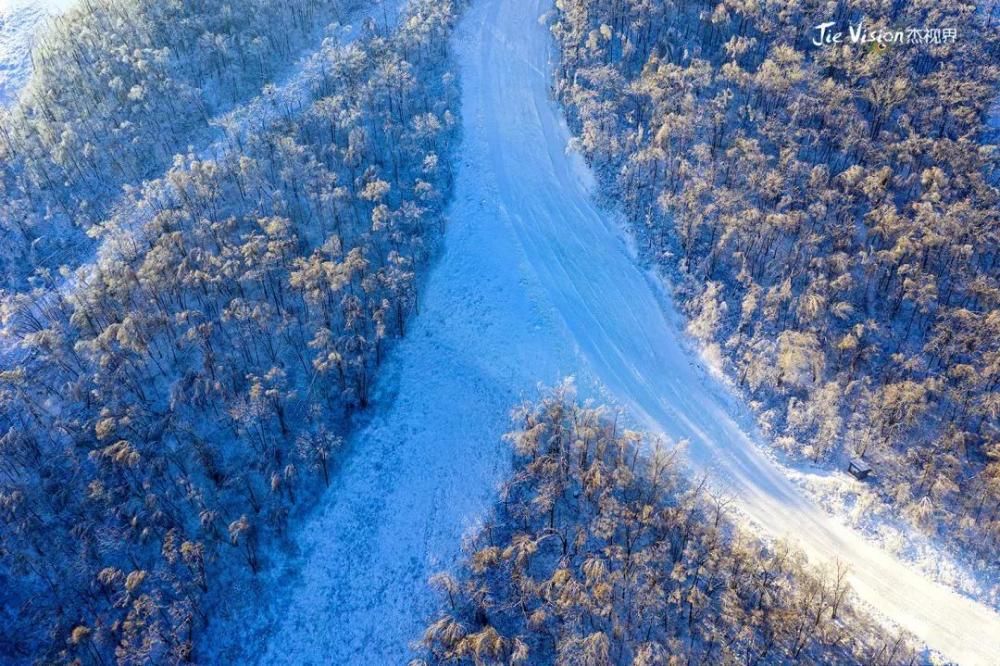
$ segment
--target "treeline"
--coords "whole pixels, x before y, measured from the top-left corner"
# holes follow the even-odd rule
[[[514,410],[516,430],[506,436],[514,448],[514,472],[503,487],[495,512],[467,545],[468,557],[456,575],[440,574],[431,579],[440,592],[442,609],[421,639],[425,653],[414,663],[611,665],[816,663],[911,664],[916,658],[904,635],[888,637],[853,605],[843,566],[820,572],[807,566],[802,555],[783,543],[767,545],[735,526],[724,502],[710,495],[703,485],[684,481],[677,449],[620,427],[603,408],[576,404],[571,385],[564,385],[537,403]]]
[[[622,202],[648,257],[672,276],[691,318],[690,331],[758,406],[763,428],[796,455],[843,465],[847,457],[861,455],[875,463],[878,491],[896,512],[932,534],[943,534],[977,558],[992,560],[1000,545],[1000,241],[997,147],[985,121],[998,90],[1000,47],[996,7],[979,9],[972,3],[763,1],[615,2],[600,0],[562,0],[553,30],[562,51],[558,90],[579,135],[579,146],[604,177],[607,192]],[[850,44],[847,25],[867,28],[956,30],[955,40],[906,44]],[[816,47],[814,26],[832,21],[844,32],[844,45]]]
[[[313,63],[310,101],[303,109],[290,109],[270,129],[232,138],[233,148],[212,161],[178,155],[166,175],[130,195],[127,210],[101,222],[104,238],[97,262],[67,274],[65,284],[9,296],[2,305],[3,367],[0,380],[0,662],[173,663],[193,660],[200,630],[233,585],[268,566],[265,545],[284,534],[291,513],[333,479],[331,470],[349,415],[367,405],[373,377],[393,337],[401,336],[418,300],[419,274],[433,253],[443,224],[442,211],[451,183],[449,164],[456,123],[457,89],[447,62],[448,37],[457,14],[456,3],[440,0],[412,0],[395,33],[383,35],[370,24],[353,46],[326,45]]]
[[[269,0],[174,2],[155,0],[84,0],[42,32],[33,53],[33,74],[25,91],[10,111],[0,110],[0,238],[6,251],[0,261],[0,288],[23,289],[35,271],[54,271],[65,263],[75,268],[92,246],[84,232],[111,213],[125,186],[135,186],[164,172],[177,152],[185,152],[192,143],[203,143],[216,116],[256,94],[296,57],[306,42],[315,41],[328,22],[345,19],[357,0]]]

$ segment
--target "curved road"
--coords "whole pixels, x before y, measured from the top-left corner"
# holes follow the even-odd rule
[[[506,411],[516,400],[536,396],[535,381],[552,383],[562,374],[575,374],[584,394],[601,392],[617,400],[647,429],[690,440],[689,456],[696,469],[709,471],[715,486],[733,497],[742,512],[772,535],[798,544],[815,563],[837,557],[851,565],[851,584],[864,601],[950,659],[966,664],[1000,663],[1000,615],[935,583],[834,521],[807,499],[758,448],[731,408],[731,397],[698,367],[684,347],[670,304],[636,263],[618,227],[590,201],[591,177],[578,158],[565,150],[570,135],[548,94],[553,46],[539,17],[549,9],[549,0],[473,0],[455,38],[463,85],[463,148],[443,257],[431,274],[411,334],[394,349],[380,384],[382,408],[356,436],[324,504],[301,529],[302,563],[280,612],[283,619],[262,658],[265,663],[406,663],[408,642],[418,637],[435,603],[425,588],[428,575],[454,562],[462,534],[474,526],[491,501],[508,456],[498,438],[507,426]]]

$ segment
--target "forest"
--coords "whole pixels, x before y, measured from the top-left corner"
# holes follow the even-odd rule
[[[764,433],[795,458],[845,469],[848,457],[864,457],[878,470],[874,488],[893,513],[934,538],[943,538],[983,567],[993,566],[1000,539],[1000,206],[997,136],[986,120],[1000,80],[1000,14],[995,3],[927,2],[736,0],[705,2],[560,0],[552,28],[561,52],[556,94],[567,107],[580,149],[602,177],[604,195],[621,203],[646,260],[666,275],[690,317],[688,331],[753,405]],[[956,39],[935,43],[814,45],[820,24],[857,25],[863,20],[869,31],[921,25],[957,33]]]
[[[905,635],[889,635],[854,605],[842,563],[823,571],[811,568],[796,549],[783,542],[767,544],[737,525],[726,500],[710,492],[704,481],[684,479],[681,450],[673,443],[623,428],[617,414],[602,406],[577,401],[572,383],[564,383],[536,402],[524,404],[512,412],[514,430],[506,436],[515,463],[494,510],[466,545],[466,558],[459,570],[431,578],[442,607],[421,638],[424,654],[411,664],[559,664],[563,665],[750,664],[813,663],[883,665],[916,663],[918,658]]]
[[[435,252],[443,226],[442,208],[451,184],[450,155],[456,132],[456,83],[448,68],[448,39],[458,9],[450,1],[414,0],[394,31],[369,19],[350,45],[330,36],[309,62],[306,103],[291,106],[265,88],[262,104],[276,107],[269,122],[227,127],[217,154],[173,153],[205,117],[256,90],[275,70],[271,61],[288,54],[330,6],[318,3],[263,3],[236,13],[223,3],[168,3],[108,0],[69,14],[40,49],[38,74],[4,123],[4,220],[11,266],[31,266],[16,251],[55,253],[58,270],[48,271],[43,261],[28,280],[8,270],[2,302],[0,397],[0,661],[59,663],[178,663],[197,660],[198,641],[213,611],[246,578],[267,567],[266,546],[285,536],[293,509],[314,499],[327,483],[351,415],[368,406],[370,385],[391,341],[402,334],[419,301],[420,275]],[[125,202],[108,208],[108,193],[123,185]],[[88,243],[97,258],[74,265],[63,250],[85,259]]]
[[[92,246],[91,231],[113,212],[124,188],[139,188],[145,180],[162,175],[174,158],[205,135],[217,134],[233,121],[225,115],[239,103],[258,95],[308,43],[318,42],[325,27],[347,16],[356,1],[318,2],[311,0],[251,0],[235,5],[221,0],[187,3],[150,0],[93,0],[82,3],[41,32],[32,54],[33,76],[13,108],[0,110],[0,233],[7,251],[0,260],[0,287],[22,291],[63,266],[74,269]]]

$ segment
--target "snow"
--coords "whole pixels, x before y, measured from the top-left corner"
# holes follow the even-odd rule
[[[429,575],[455,564],[462,536],[477,525],[493,498],[510,456],[498,438],[507,428],[506,410],[520,400],[537,396],[536,381],[554,383],[561,374],[575,374],[582,394],[617,400],[643,427],[687,442],[693,470],[709,472],[716,488],[732,497],[741,511],[769,535],[796,543],[818,564],[838,558],[850,564],[852,586],[874,611],[912,632],[949,659],[966,664],[995,663],[1000,650],[1000,615],[938,584],[826,514],[757,443],[751,418],[687,347],[677,313],[657,279],[640,269],[618,222],[591,201],[593,180],[579,156],[566,151],[571,136],[549,95],[552,46],[538,18],[549,8],[546,0],[477,0],[467,12],[455,40],[463,87],[463,146],[444,252],[426,284],[419,315],[386,364],[376,399],[380,408],[355,435],[322,505],[299,530],[300,559],[287,565],[294,571],[277,613],[281,620],[262,658],[265,663],[403,663],[436,604],[425,583]]]
[[[866,483],[859,483],[842,471],[833,471],[814,464],[800,461],[791,463],[785,470],[789,476],[813,502],[824,508],[828,514],[878,544],[881,548],[910,563],[923,574],[971,598],[995,607],[1000,603],[1000,580],[995,572],[995,562],[981,561],[950,550],[935,537],[914,528],[899,512],[899,508],[884,500],[876,491],[876,487]]]
[[[35,34],[50,16],[68,7],[70,2],[62,0],[57,0],[50,2],[27,2],[23,0],[0,0],[0,107],[12,102],[29,77],[31,69],[30,53]]]
[[[12,102],[29,77],[31,70],[30,54],[33,40],[39,29],[43,27],[47,19],[68,10],[77,0],[0,0],[0,107]]]

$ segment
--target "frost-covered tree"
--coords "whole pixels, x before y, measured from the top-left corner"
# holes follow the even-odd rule
[[[996,517],[979,509],[991,449],[1000,438],[998,354],[1000,298],[996,276],[1000,222],[996,135],[987,122],[1000,78],[997,9],[966,2],[802,2],[562,0],[551,26],[562,52],[557,87],[582,150],[599,172],[607,195],[622,205],[648,258],[673,278],[679,301],[691,315],[689,330],[710,352],[722,352],[727,369],[761,409],[767,426],[796,452],[833,463],[863,453],[877,465],[882,496],[892,502],[897,483],[908,484],[907,502],[922,503],[920,524],[933,531],[948,522],[959,545],[983,558],[998,548]],[[929,25],[958,31],[962,38],[933,44],[813,46],[809,27],[827,21],[856,24],[863,17],[868,28]],[[948,471],[934,490],[938,472],[924,472],[929,459],[940,460]],[[939,492],[953,482],[958,492]]]
[[[782,542],[767,545],[732,522],[723,502],[683,478],[676,448],[620,428],[603,407],[577,404],[569,383],[513,412],[515,430],[506,436],[514,451],[514,467],[491,517],[467,542],[466,559],[454,574],[435,575],[431,584],[441,592],[441,607],[424,632],[418,663],[554,663],[558,664],[777,663],[909,664],[917,659],[905,636],[889,636],[854,605],[842,563],[821,571],[808,566],[803,555]]]

